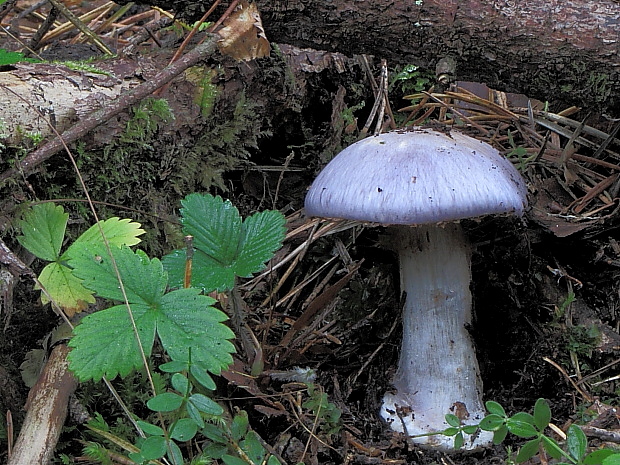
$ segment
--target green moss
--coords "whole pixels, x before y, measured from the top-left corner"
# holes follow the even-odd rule
[[[89,63],[99,58],[91,58],[93,59],[82,61],[55,61],[52,63],[57,63],[63,65],[72,70],[104,75],[108,76],[112,76],[112,74],[108,72],[98,68]]]
[[[606,101],[612,91],[612,87],[609,82],[609,75],[604,73],[599,73],[592,71],[589,75],[587,81],[587,89],[593,94],[594,100],[598,103]]]
[[[136,145],[140,147],[149,146],[154,135],[162,125],[166,124],[175,119],[167,101],[163,99],[147,98],[142,101],[132,109],[132,116],[127,123],[124,133],[120,137],[120,145]]]
[[[576,353],[579,356],[586,357],[590,357],[593,351],[597,346],[601,337],[599,329],[595,325],[588,326],[578,325],[567,328],[564,337],[564,341],[567,351]]]
[[[185,74],[187,80],[195,84],[197,89],[196,96],[194,102],[200,106],[202,116],[206,118],[210,115],[215,105],[219,92],[219,88],[212,82],[218,73],[215,70],[204,67],[195,66],[187,70]]]
[[[216,187],[224,191],[228,190],[223,177],[225,172],[248,165],[252,150],[258,149],[258,142],[261,137],[271,135],[270,131],[262,128],[262,120],[256,117],[256,112],[258,105],[247,98],[243,90],[239,95],[232,111],[231,117],[222,121],[218,107],[217,118],[213,115],[207,122],[207,126],[196,140],[194,145],[175,161],[176,167],[172,181],[179,192],[187,191],[187,179],[193,179],[200,188],[205,189]]]

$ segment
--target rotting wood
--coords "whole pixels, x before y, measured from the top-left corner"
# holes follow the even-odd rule
[[[152,79],[145,82],[128,92],[121,95],[107,106],[92,113],[87,116],[77,124],[34,151],[21,160],[18,167],[6,171],[0,175],[0,183],[20,173],[29,174],[36,167],[63,149],[66,144],[73,142],[87,133],[151,94],[160,87],[173,79],[181,73],[215,51],[217,47],[217,36],[211,36],[204,42],[193,49],[177,61],[165,68]]]
[[[8,465],[41,464],[47,464],[51,459],[59,436],[66,417],[69,398],[77,386],[77,381],[68,368],[67,356],[69,349],[65,344],[58,344],[52,351],[40,377],[30,392],[26,407],[27,415],[17,440],[14,446],[12,454],[8,461]]]
[[[590,106],[617,113],[620,99],[620,71],[617,65],[620,48],[618,33],[620,3],[613,0],[594,2],[583,0],[514,1],[448,0],[400,1],[384,0],[361,2],[346,0],[335,2],[315,2],[311,0],[273,1],[257,0],[269,40],[301,46],[341,52],[347,55],[370,54],[379,59],[387,59],[390,66],[412,64],[431,70],[443,57],[455,57],[457,64],[457,78],[488,83],[490,87],[513,92],[521,92],[540,99]]]

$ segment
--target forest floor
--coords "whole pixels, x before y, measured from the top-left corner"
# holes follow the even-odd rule
[[[247,411],[251,427],[276,455],[288,464],[510,464],[525,440],[511,435],[503,443],[474,452],[449,454],[415,447],[382,424],[377,411],[397,366],[401,337],[398,259],[388,246],[386,228],[357,225],[337,231],[337,224],[305,218],[302,209],[305,192],[324,161],[312,146],[317,140],[343,136],[329,148],[345,145],[360,134],[350,118],[337,121],[348,129],[333,130],[339,82],[326,84],[327,74],[317,80],[308,79],[303,111],[269,122],[254,147],[243,146],[250,157],[222,174],[207,190],[228,197],[243,214],[274,207],[286,213],[288,237],[269,265],[273,272],[240,282],[237,291],[246,315],[233,366],[219,378],[215,397],[233,412]],[[410,120],[424,114],[423,124],[432,120],[446,126],[460,125],[471,134],[494,145],[516,165],[528,183],[530,207],[523,219],[489,218],[463,223],[472,245],[474,317],[470,330],[478,355],[485,399],[499,402],[509,414],[532,411],[538,398],[549,401],[553,424],[565,432],[570,424],[592,425],[613,433],[620,428],[615,409],[620,393],[616,378],[620,346],[620,265],[618,183],[620,143],[611,136],[615,124],[584,109],[526,107],[517,102],[501,106],[487,88],[482,94],[464,82],[452,95],[420,94]],[[10,409],[14,428],[0,421],[0,461],[19,431],[29,390],[21,377],[30,350],[48,348],[46,338],[61,320],[48,306],[43,306],[30,280],[24,277],[3,288],[0,329],[0,403],[3,418]],[[119,455],[126,452],[87,430],[78,412],[100,413],[115,434],[132,441],[135,435],[119,406],[102,383],[83,383],[78,387],[55,456],[56,463],[89,463],[82,450],[85,441],[98,441]],[[156,187],[167,192],[158,198],[139,195],[118,201],[118,189],[93,171],[86,174],[101,201],[119,206],[108,211],[123,217],[137,217],[149,232],[148,252],[169,251],[182,195],[161,181]],[[14,239],[21,202],[74,197],[73,171],[56,160],[42,172],[3,187],[2,233],[5,241],[27,260]],[[148,388],[142,372],[112,382],[131,411],[139,416],[147,415]],[[484,124],[448,120],[453,110],[485,113]],[[83,209],[76,204],[69,208],[74,229],[84,228]],[[372,97],[353,114],[364,122],[372,105]],[[194,454],[205,444],[195,441],[183,449]],[[441,100],[447,111],[431,110],[433,98]],[[601,437],[590,437],[590,448],[602,446]],[[145,201],[164,200],[146,212]],[[549,463],[543,453],[528,463]],[[127,180],[128,191],[146,181]],[[34,259],[32,267],[38,274],[44,264]],[[219,296],[223,311],[229,311],[227,298]],[[158,134],[143,150],[152,153]],[[396,108],[407,105],[399,97],[391,103]],[[257,105],[251,110],[268,120]],[[163,181],[166,167],[156,166]],[[263,90],[273,81],[264,75]],[[143,160],[156,165],[150,154]],[[109,463],[123,463],[116,455]],[[9,167],[5,156],[1,170]],[[297,153],[291,164],[287,155]]]

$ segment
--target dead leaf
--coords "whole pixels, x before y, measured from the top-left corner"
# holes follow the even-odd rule
[[[247,61],[267,56],[270,52],[270,44],[266,37],[262,24],[261,18],[257,8],[256,4],[245,1],[241,1],[235,10],[224,22],[224,27],[217,32],[221,38],[218,43],[221,53],[228,55],[239,61]]]

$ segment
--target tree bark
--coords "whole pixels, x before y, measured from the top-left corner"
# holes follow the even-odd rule
[[[620,2],[616,0],[520,0],[381,0],[367,1],[345,0],[318,2],[311,0],[257,0],[268,39],[276,42],[340,52],[347,55],[368,54],[387,59],[389,64],[413,64],[433,69],[438,60],[450,55],[456,59],[458,79],[484,82],[493,88],[513,92],[520,92],[539,99],[594,107],[603,111],[620,113],[620,40],[618,32],[620,25]]]

